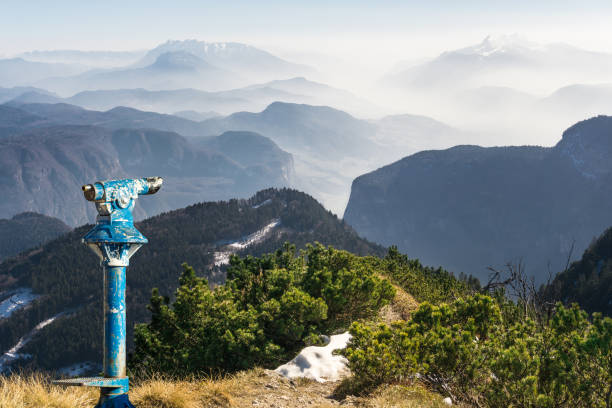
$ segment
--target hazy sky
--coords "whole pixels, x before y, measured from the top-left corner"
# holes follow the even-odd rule
[[[529,40],[542,43],[564,42],[592,50],[612,52],[612,1],[608,0],[436,0],[339,0],[335,1],[309,0],[298,1],[284,0],[215,1],[201,0],[174,1],[142,0],[27,0],[11,1],[4,0],[0,9],[0,57],[13,56],[23,51],[54,49],[115,50],[149,49],[168,40],[196,39],[206,41],[237,41],[257,46],[289,60],[315,66],[323,76],[311,78],[371,96],[373,82],[401,63],[416,63],[445,51],[479,43],[488,35],[518,34]]]
[[[562,41],[593,49],[612,51],[612,5],[611,1],[531,0],[498,1],[494,0],[401,1],[397,0],[361,1],[357,0],[249,1],[157,1],[21,0],[17,1],[3,0],[0,15],[0,56],[36,49],[128,49],[149,48],[168,39],[194,38],[209,41],[241,41],[268,48],[281,54],[302,53],[333,53],[340,56],[355,57],[363,54],[370,58],[384,57],[399,60],[434,55],[443,50],[478,42],[488,34],[519,33],[533,40],[543,42]]]

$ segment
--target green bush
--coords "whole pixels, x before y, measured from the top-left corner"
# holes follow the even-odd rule
[[[391,246],[384,259],[376,259],[384,275],[408,292],[419,302],[428,302],[435,304],[448,301],[471,294],[480,287],[479,281],[472,276],[462,276],[458,279],[447,271],[441,268],[435,268],[423,266],[418,259],[410,259],[405,255],[400,253],[396,246]]]
[[[131,361],[133,368],[180,374],[196,373],[212,370],[234,371],[258,365],[271,367],[285,361],[306,344],[317,341],[320,334],[348,327],[350,322],[372,316],[394,296],[394,289],[389,282],[378,277],[373,269],[369,268],[366,259],[341,251],[319,245],[308,247],[297,256],[294,246],[286,245],[283,250],[257,258],[249,256],[244,258],[232,257],[225,284],[211,290],[206,279],[197,277],[193,269],[185,264],[173,304],[154,289],[149,308],[152,313],[151,323],[137,325],[135,331],[135,351]]]
[[[529,317],[519,321],[505,322],[498,303],[488,296],[475,295],[436,307],[426,302],[421,305],[410,321],[372,327],[362,323],[354,323],[351,329],[353,339],[343,353],[347,358],[357,386],[365,390],[383,383],[401,382],[419,379],[443,394],[476,407],[609,407],[612,390],[612,319],[594,315],[591,323],[587,315],[576,306],[569,308],[559,305],[548,326],[540,329]]]

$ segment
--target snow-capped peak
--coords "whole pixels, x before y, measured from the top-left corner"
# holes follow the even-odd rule
[[[210,56],[212,55],[221,56],[228,53],[233,53],[253,49],[253,47],[242,43],[226,42],[209,42],[192,39],[186,40],[169,40],[165,43],[157,47],[156,50],[161,51],[185,51],[200,56],[206,55]]]
[[[494,54],[526,51],[539,49],[543,46],[529,41],[523,37],[517,34],[494,36],[489,35],[480,43],[474,46],[468,47],[460,51],[463,53],[480,55],[486,57]]]

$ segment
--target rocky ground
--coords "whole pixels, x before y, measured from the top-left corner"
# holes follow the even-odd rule
[[[306,407],[319,408],[342,407],[381,408],[415,408],[419,407],[448,408],[441,396],[427,390],[418,384],[386,386],[366,396],[340,396],[345,384],[341,381],[320,383],[312,380],[302,379],[289,380],[273,371],[260,369],[254,369],[216,380],[169,380],[157,378],[136,382],[131,388],[129,393],[131,402],[139,408],[280,408]],[[51,385],[48,377],[36,374],[25,376],[0,377],[0,408],[90,408],[95,405],[98,395],[97,390],[87,387],[71,387],[67,388]]]
[[[286,408],[293,407],[361,407],[365,408],[392,407],[404,408],[421,407],[447,407],[441,396],[430,392],[418,385],[385,387],[376,391],[371,395],[360,397],[350,395],[344,397],[341,392],[344,384],[340,381],[322,383],[306,379],[287,379],[272,370],[254,370],[239,374],[234,380],[238,383],[226,389],[228,405],[218,405],[232,407]]]

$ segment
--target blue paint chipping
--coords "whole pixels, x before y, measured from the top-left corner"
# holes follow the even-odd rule
[[[132,211],[139,195],[153,194],[159,190],[163,181],[160,177],[103,181],[83,186],[83,192],[86,199],[95,203],[98,214],[95,227],[84,236],[83,241],[100,257],[104,273],[104,377],[82,378],[55,381],[55,384],[100,387],[100,398],[96,408],[126,408],[133,407],[128,398],[129,380],[126,374],[126,269],[132,255],[148,240],[134,227]]]

